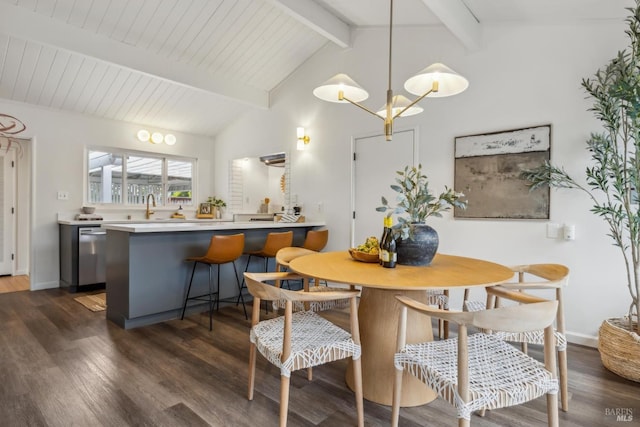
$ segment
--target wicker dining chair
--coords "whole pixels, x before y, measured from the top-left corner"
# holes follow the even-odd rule
[[[553,348],[553,324],[558,305],[558,301],[549,301],[515,292],[503,290],[500,297],[512,299],[525,304],[473,312],[441,310],[416,301],[405,296],[395,296],[402,305],[398,331],[397,350],[394,359],[396,373],[394,384],[392,414],[392,426],[398,426],[402,380],[405,371],[418,378],[456,408],[459,426],[469,426],[472,413],[477,410],[494,409],[522,404],[546,394],[547,402],[548,424],[552,427],[558,426],[558,414],[556,364]],[[458,337],[449,339],[407,345],[407,312],[410,309],[426,315],[441,318],[458,325]],[[468,325],[487,330],[501,328],[516,332],[544,329],[545,344],[544,365],[493,334],[482,333],[467,334]]]
[[[565,265],[545,263],[541,264],[519,265],[511,267],[517,277],[517,282],[500,284],[502,288],[518,291],[549,290],[554,292],[554,298],[559,302],[555,324],[554,337],[558,360],[558,368],[560,384],[560,397],[562,411],[569,411],[567,353],[567,343],[565,331],[565,325],[563,301],[563,288],[568,286],[569,270]],[[506,332],[498,329],[494,333],[505,341],[521,343],[523,352],[527,353],[527,344],[535,344],[542,345],[544,341],[544,335],[542,330],[532,331],[521,333]],[[477,311],[489,308],[496,308],[500,306],[500,299],[491,288],[487,288],[487,299],[486,303],[467,299],[469,294],[465,294],[465,308],[469,311]]]
[[[353,361],[354,382],[358,423],[359,427],[364,427],[364,416],[361,365],[361,351],[356,299],[357,292],[348,290],[325,292],[304,292],[285,290],[263,282],[299,278],[295,273],[244,273],[247,286],[254,299],[253,304],[250,338],[250,354],[248,384],[248,399],[253,400],[257,350],[271,363],[280,369],[281,381],[280,404],[280,426],[284,427],[287,423],[290,377],[293,371],[308,368],[351,357]],[[312,311],[293,311],[293,304],[299,302],[320,302],[345,298],[350,301],[350,333]],[[260,320],[260,300],[271,301],[281,299],[286,301],[284,315],[265,320]]]

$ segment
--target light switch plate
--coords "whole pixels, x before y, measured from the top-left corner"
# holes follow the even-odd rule
[[[60,200],[69,200],[69,192],[65,191],[58,191],[57,194],[57,199]]]
[[[546,232],[547,238],[556,239],[560,236],[560,231],[561,227],[560,224],[556,223],[547,223],[547,228]]]

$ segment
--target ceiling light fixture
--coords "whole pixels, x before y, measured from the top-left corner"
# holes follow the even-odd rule
[[[168,134],[164,135],[159,132],[150,133],[148,130],[143,129],[138,131],[137,136],[138,140],[142,142],[149,142],[155,144],[159,144],[163,142],[171,146],[175,144],[177,140],[173,134]]]
[[[310,137],[306,135],[305,134],[305,129],[302,127],[297,127],[297,150],[301,151],[305,149],[306,145],[310,143]]]
[[[424,110],[416,104],[427,96],[434,97],[443,97],[455,95],[465,91],[469,84],[468,80],[443,64],[437,63],[430,65],[406,81],[404,87],[410,93],[419,96],[413,102],[401,95],[394,96],[391,88],[392,74],[392,45],[393,23],[393,0],[390,0],[389,50],[388,67],[388,86],[385,106],[377,113],[359,103],[369,97],[368,93],[346,74],[338,74],[327,81],[312,91],[315,96],[325,101],[341,103],[350,103],[384,120],[384,130],[387,141],[391,141],[393,132],[393,120],[399,117],[405,117],[419,113]]]

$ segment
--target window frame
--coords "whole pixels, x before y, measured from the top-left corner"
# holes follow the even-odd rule
[[[191,163],[192,167],[191,188],[192,195],[190,204],[184,204],[185,207],[192,208],[197,208],[198,193],[197,188],[197,181],[198,159],[193,157],[175,155],[169,154],[127,149],[101,146],[85,146],[84,155],[83,205],[99,206],[102,209],[123,209],[144,208],[143,205],[126,203],[128,199],[127,181],[128,177],[127,164],[127,156],[145,157],[152,159],[157,159],[162,161],[162,174],[161,178],[163,191],[163,194],[168,194],[168,161],[177,161]],[[122,174],[122,181],[121,185],[123,193],[121,203],[111,203],[91,202],[89,193],[90,189],[89,164],[90,161],[89,154],[95,151],[103,152],[123,157]],[[168,197],[164,197],[161,201],[157,201],[157,209],[175,209],[177,205],[167,204]]]

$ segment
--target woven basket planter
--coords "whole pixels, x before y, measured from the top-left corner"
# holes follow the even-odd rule
[[[607,319],[602,324],[599,330],[599,336],[598,347],[603,365],[609,370],[624,378],[634,381],[640,382],[640,335],[628,330],[628,322],[624,319]]]

